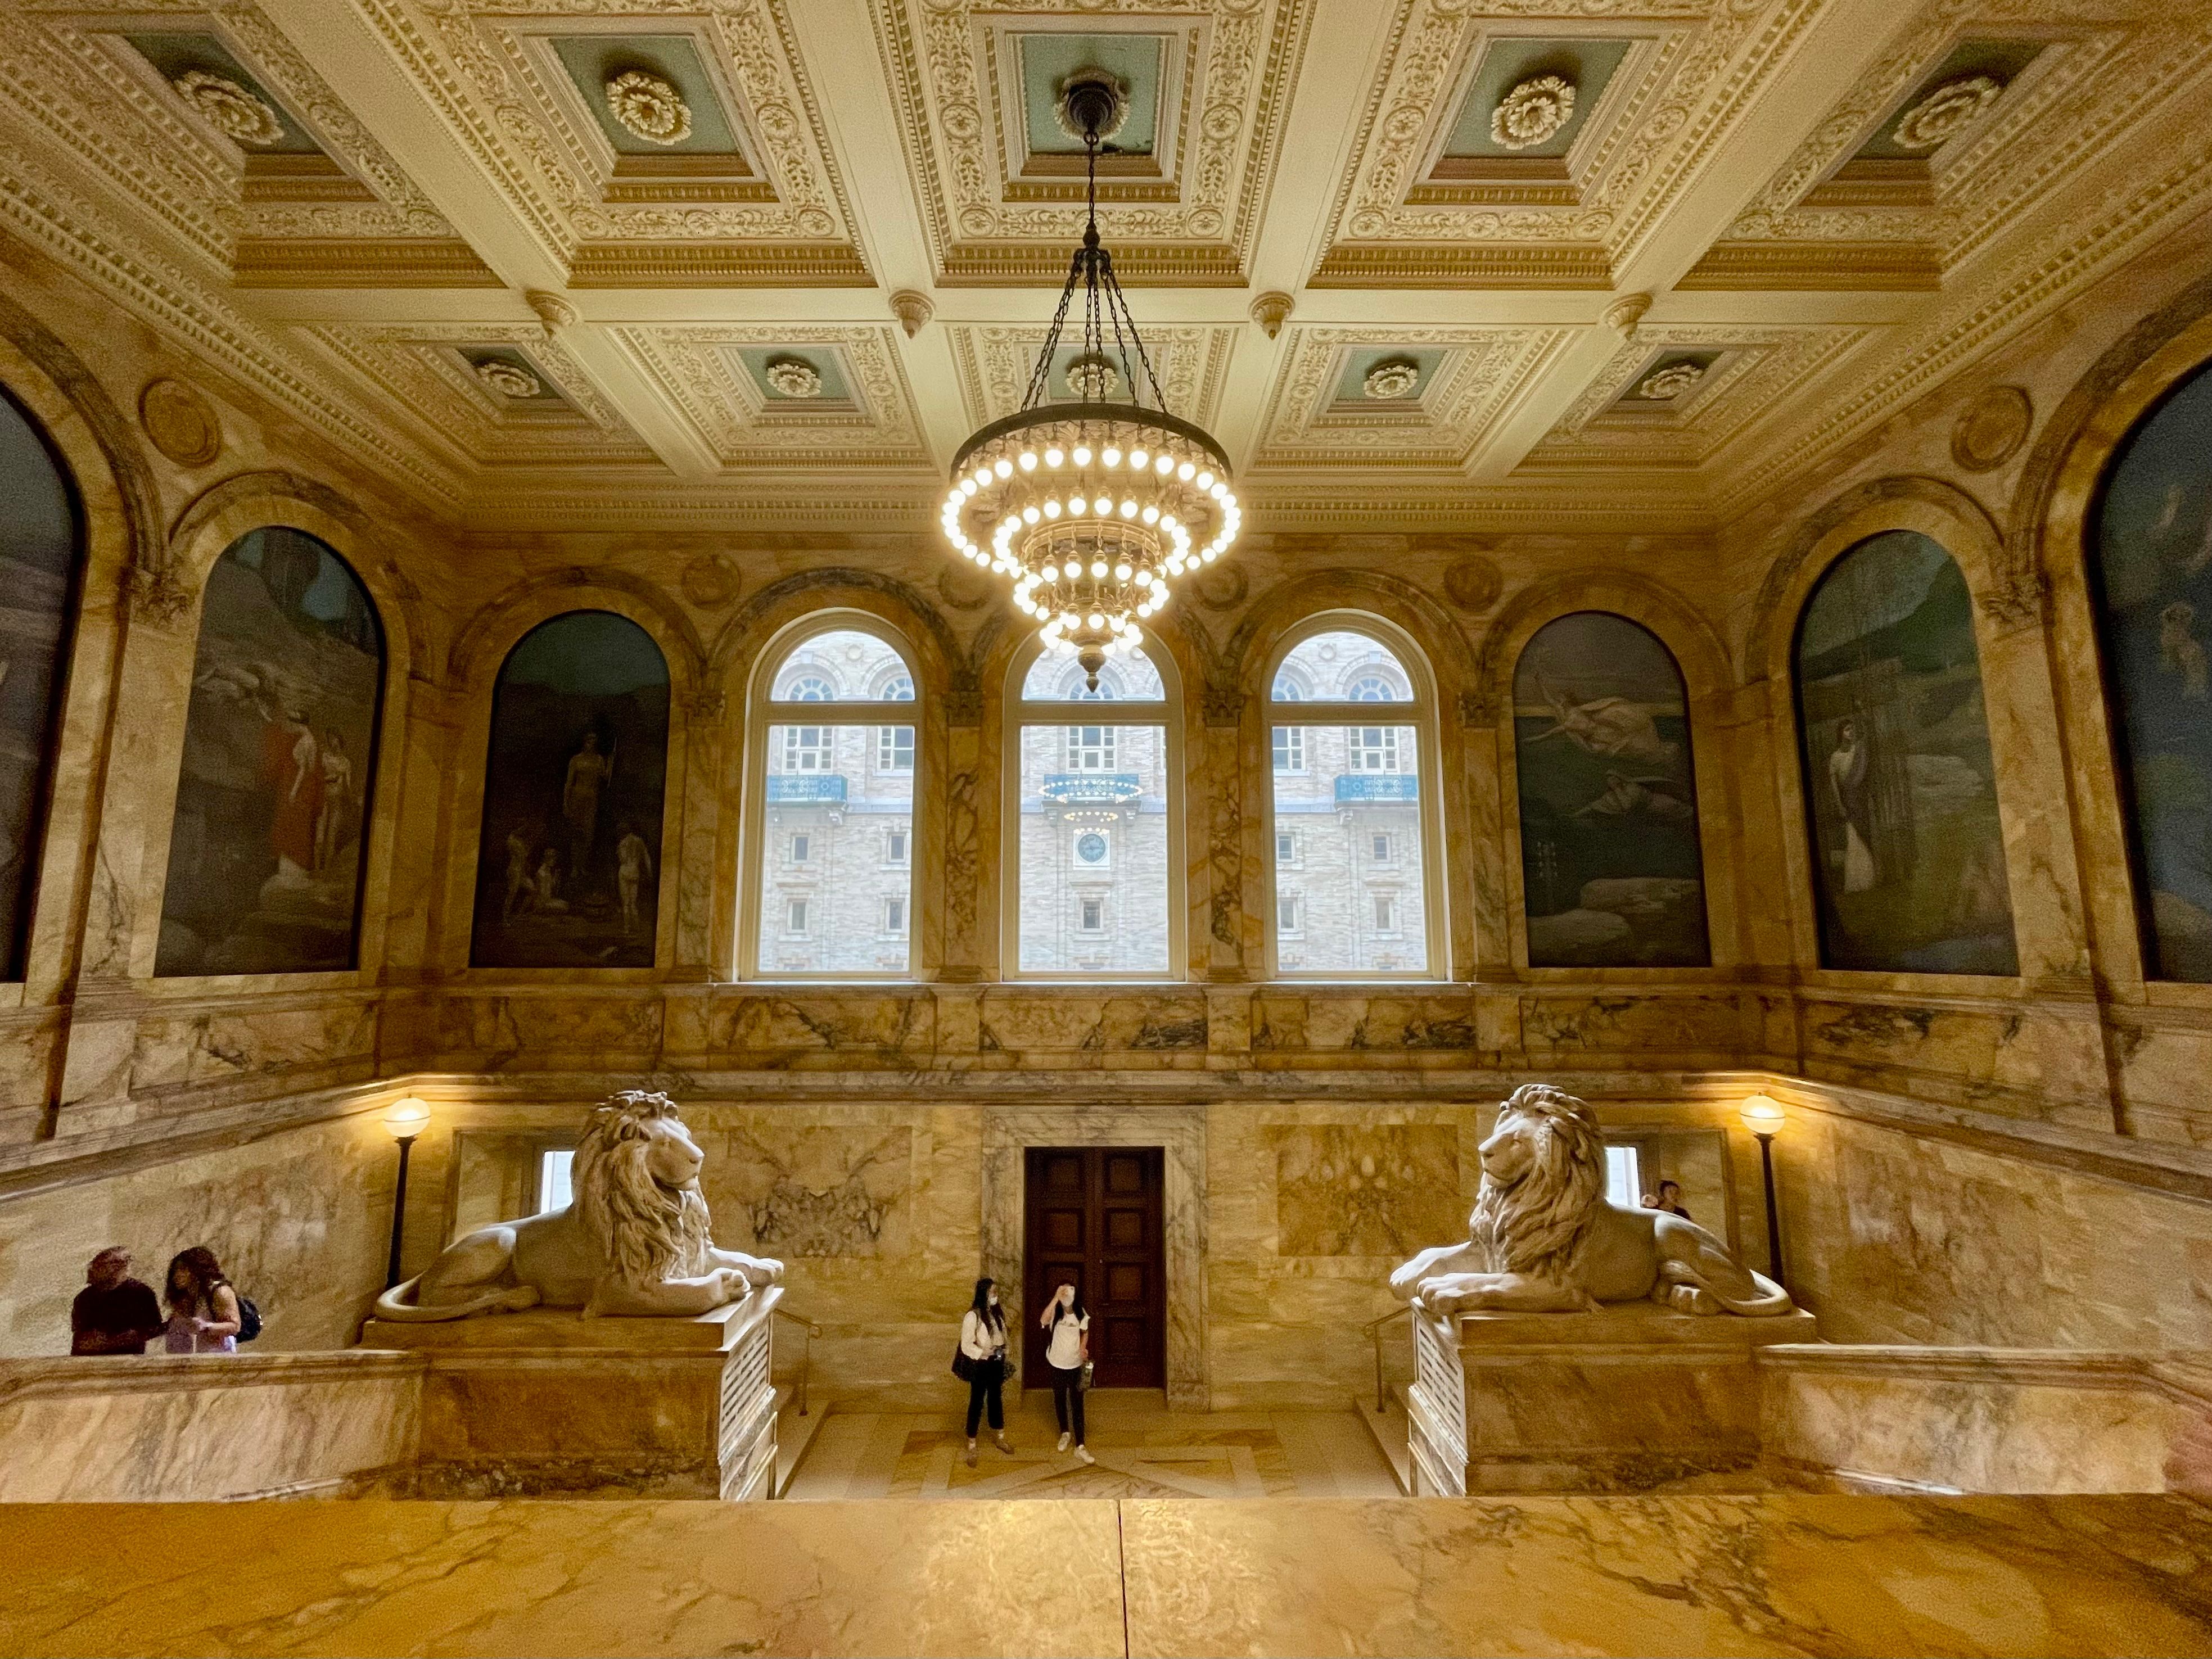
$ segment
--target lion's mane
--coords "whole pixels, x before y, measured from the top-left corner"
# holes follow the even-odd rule
[[[629,1286],[644,1289],[670,1279],[697,1277],[708,1270],[710,1245],[708,1209],[696,1182],[672,1189],[656,1182],[647,1164],[655,1121],[681,1119],[677,1103],[663,1092],[624,1090],[612,1095],[594,1109],[576,1150],[574,1167],[576,1206],[586,1235],[602,1249],[610,1273]]]
[[[1530,1121],[1535,1130],[1532,1159],[1524,1174],[1510,1184],[1499,1184],[1486,1169],[1469,1222],[1469,1246],[1486,1272],[1517,1273],[1571,1285],[1579,1282],[1578,1261],[1607,1188],[1602,1134],[1589,1105],[1577,1097],[1548,1085],[1529,1084],[1516,1090],[1500,1109],[1498,1127],[1514,1115]]]

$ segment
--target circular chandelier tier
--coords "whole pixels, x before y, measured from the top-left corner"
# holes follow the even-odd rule
[[[1096,208],[1097,159],[1102,134],[1115,128],[1121,85],[1103,70],[1077,70],[1060,91],[1063,118],[1085,138],[1090,216],[1020,410],[974,433],[956,456],[941,519],[945,537],[962,556],[1011,580],[1015,606],[1036,620],[1047,648],[1077,657],[1093,690],[1103,664],[1137,647],[1144,622],[1169,603],[1176,578],[1218,557],[1237,537],[1241,516],[1224,450],[1203,429],[1166,411],[1164,397],[1099,236]],[[1077,400],[1049,401],[1063,328],[1079,291],[1084,295],[1081,347],[1059,371]]]
[[[1094,689],[1098,666],[1141,641],[1141,623],[1168,604],[1176,578],[1218,558],[1237,536],[1241,515],[1221,449],[1202,429],[1164,412],[1129,404],[1064,404],[1024,410],[981,429],[960,450],[943,514],[944,532],[963,556],[1012,580],[1016,608],[1037,619],[1047,646],[1076,654]]]

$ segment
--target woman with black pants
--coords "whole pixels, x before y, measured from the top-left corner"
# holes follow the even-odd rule
[[[1007,1346],[1006,1326],[993,1279],[986,1277],[976,1280],[971,1309],[963,1317],[958,1351],[966,1361],[969,1395],[966,1417],[965,1462],[972,1468],[977,1462],[976,1433],[987,1406],[994,1444],[1005,1454],[1014,1450],[1005,1434],[1002,1395]]]
[[[1060,1431],[1058,1450],[1067,1451],[1073,1436],[1075,1456],[1086,1466],[1096,1462],[1085,1447],[1083,1372],[1089,1358],[1087,1330],[1090,1322],[1074,1284],[1062,1282],[1040,1320],[1040,1328],[1048,1333],[1046,1356]]]

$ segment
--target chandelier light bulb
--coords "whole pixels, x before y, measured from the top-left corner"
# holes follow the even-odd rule
[[[1092,458],[1092,453],[1087,446],[1079,443],[1072,452],[1072,458],[1075,465],[1079,468],[1089,465]]]
[[[1062,450],[1055,446],[1046,449],[1044,459],[1048,468],[1056,469],[1062,465],[1066,458]]]

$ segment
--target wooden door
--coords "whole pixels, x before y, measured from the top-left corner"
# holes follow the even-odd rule
[[[1026,1152],[1024,1385],[1048,1387],[1044,1335],[1036,1322],[1058,1284],[1073,1280],[1091,1316],[1091,1350],[1097,1387],[1161,1388],[1164,1386],[1164,1152],[1160,1147],[1029,1148]]]

